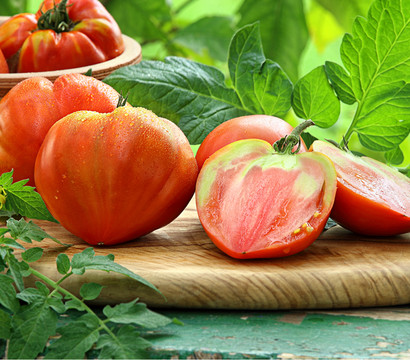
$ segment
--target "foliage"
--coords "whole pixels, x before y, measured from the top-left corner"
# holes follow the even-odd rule
[[[65,280],[74,275],[82,275],[90,269],[117,273],[131,278],[146,286],[158,291],[152,284],[115,262],[113,255],[96,256],[93,248],[87,248],[82,252],[74,254],[71,259],[63,251],[67,247],[45,232],[36,224],[23,218],[19,220],[9,217],[5,227],[0,228],[0,320],[2,324],[0,331],[0,344],[7,343],[6,358],[16,358],[33,359],[42,354],[47,358],[83,358],[92,347],[98,350],[102,358],[143,358],[147,356],[146,350],[151,344],[141,336],[142,329],[165,326],[172,321],[166,317],[151,311],[142,303],[135,300],[112,307],[108,305],[103,308],[102,314],[98,314],[85,303],[98,297],[102,289],[102,285],[95,283],[84,283],[80,289],[80,297],[76,296],[62,287]],[[3,174],[0,178],[1,205],[10,210],[9,199],[11,199],[13,213],[27,214],[27,204],[36,201],[35,207],[29,207],[30,215],[38,219],[53,219],[31,186],[27,187],[20,182],[13,184],[11,172]],[[43,254],[42,247],[33,247],[26,250],[21,242],[41,241],[46,238],[52,239],[62,245],[61,251],[56,259],[56,268],[61,277],[58,281],[54,281],[36,270],[31,264],[39,260]],[[26,287],[23,279],[29,276],[39,278],[34,287]],[[61,324],[62,316],[66,320]],[[20,196],[15,196],[16,191]]]

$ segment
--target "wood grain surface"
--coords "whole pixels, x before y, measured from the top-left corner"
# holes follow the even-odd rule
[[[319,239],[305,251],[288,258],[259,260],[238,260],[230,258],[215,247],[204,231],[199,221],[193,200],[183,213],[169,225],[137,240],[114,247],[95,247],[96,255],[114,254],[117,262],[145,278],[159,288],[166,300],[153,291],[120,274],[91,271],[82,276],[74,276],[63,283],[64,287],[77,294],[82,283],[93,281],[105,285],[97,304],[110,304],[129,301],[137,297],[152,307],[227,309],[326,309],[398,305],[410,303],[410,233],[393,238],[371,238],[359,237],[340,227],[335,227],[323,233]],[[69,233],[59,225],[43,221],[36,221],[43,229],[63,242],[73,244],[71,248],[64,248],[48,239],[39,244],[45,249],[43,258],[32,266],[56,280],[60,278],[55,265],[55,258],[61,251],[70,256],[90,246]],[[30,246],[40,246],[36,243]],[[32,284],[34,279],[28,279]]]

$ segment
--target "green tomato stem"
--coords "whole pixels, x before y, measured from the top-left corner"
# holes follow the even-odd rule
[[[315,125],[312,120],[306,120],[293,129],[293,131],[288,135],[275,142],[273,145],[273,147],[277,153],[290,154],[295,154],[299,152],[300,148],[301,140],[300,142],[300,137],[304,130],[309,127]],[[293,149],[296,145],[298,146],[294,152]]]

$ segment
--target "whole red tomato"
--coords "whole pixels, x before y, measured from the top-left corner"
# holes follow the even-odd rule
[[[387,236],[410,232],[410,179],[394,169],[379,161],[366,157],[358,157],[348,151],[344,151],[329,143],[322,141],[316,141],[311,145],[311,150],[323,153],[333,161],[337,172],[337,191],[334,205],[331,214],[331,218],[344,227],[358,234],[377,236]]]
[[[34,72],[67,69],[91,65],[111,59],[121,54],[124,50],[123,38],[119,27],[115,20],[98,0],[44,0],[36,14],[22,13],[12,17],[0,26],[0,48],[4,53],[5,57],[9,58],[19,51],[17,72]]]
[[[277,117],[265,115],[249,115],[235,118],[225,121],[210,132],[201,144],[197,152],[196,159],[200,170],[206,159],[216,151],[226,145],[235,141],[245,139],[252,139],[252,138],[264,140],[272,144],[278,140],[291,133],[293,127],[285,121]],[[305,152],[307,149],[302,139],[300,145],[300,152]]]
[[[149,110],[125,106],[104,114],[87,111],[73,113],[60,120],[51,127],[39,151],[35,166],[35,181],[39,192],[53,216],[68,230],[91,245],[113,245],[137,238],[167,224],[177,217],[187,205],[193,194],[198,170],[192,150],[187,139],[180,129],[173,123],[157,116]]]
[[[0,174],[14,169],[13,177],[15,181],[29,179],[28,185],[34,186],[34,164],[37,153],[49,128],[58,120],[70,113],[80,110],[91,110],[101,112],[112,112],[116,107],[118,102],[119,94],[108,85],[94,78],[78,74],[67,74],[56,79],[54,83],[43,77],[35,77],[24,80],[12,88],[0,102]]]
[[[240,140],[227,145],[217,151],[206,160],[199,174],[196,187],[196,201],[199,218],[207,234],[219,249],[234,258],[263,258],[282,257],[296,254],[312,244],[322,231],[328,219],[333,203],[336,190],[336,173],[332,162],[323,154],[315,152],[292,153],[291,150],[299,139],[300,128],[296,128],[290,137],[285,141],[281,140],[273,145],[263,140],[255,139]]]

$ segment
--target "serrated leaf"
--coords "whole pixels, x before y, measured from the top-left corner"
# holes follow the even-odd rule
[[[21,253],[22,259],[28,263],[37,261],[42,257],[44,249],[37,247],[33,247],[35,248],[31,248]]]
[[[0,274],[0,305],[1,305],[13,312],[16,312],[19,308],[19,302],[16,297],[16,293],[15,289],[13,285],[14,282],[12,278],[6,275],[2,274]]]
[[[165,326],[173,321],[167,317],[160,314],[147,309],[146,305],[142,303],[137,303],[137,299],[127,303],[122,303],[112,307],[108,305],[104,307],[103,312],[109,321],[117,323],[126,324],[134,324],[150,328]]]
[[[115,342],[108,334],[104,334],[97,340],[96,349],[101,349],[99,359],[139,359],[149,358],[146,349],[151,346],[151,343],[139,336],[138,330],[134,326],[126,325],[128,326],[123,326],[115,330],[116,340]]]
[[[8,357],[18,359],[36,358],[38,355],[44,348],[50,336],[55,334],[57,321],[57,315],[48,305],[45,300],[41,302],[35,302],[21,307],[18,313],[15,314],[12,320],[12,328],[13,330],[10,339],[8,353]]]
[[[37,288],[27,288],[17,294],[17,298],[26,302],[29,304],[44,301],[46,301],[47,295]]]
[[[1,323],[0,330],[0,339],[7,339],[10,337],[11,331],[11,318],[10,314],[9,314],[4,311],[0,309],[0,325]],[[0,357],[1,355],[1,350],[0,352]]]
[[[410,73],[409,69],[410,65],[410,3],[399,0],[375,0],[370,7],[367,18],[357,17],[353,25],[352,34],[346,34],[343,39],[341,47],[341,57],[346,70],[351,80],[351,90],[359,104],[355,118],[348,132],[348,137],[355,131],[358,135],[359,139],[363,146],[376,151],[387,151],[395,148],[410,134]],[[347,84],[345,73],[339,77],[334,70],[332,76],[332,84]]]
[[[245,109],[254,114],[264,114],[273,115],[279,117],[284,117],[290,108],[290,101],[293,87],[291,82],[287,76],[282,70],[278,64],[265,58],[261,40],[259,23],[248,25],[236,32],[231,42],[229,50],[228,66],[234,89],[238,95]]]
[[[103,287],[102,285],[96,283],[90,282],[91,283],[86,283],[82,285],[80,289],[80,293],[81,297],[85,300],[93,300],[97,298],[100,294]]]
[[[48,347],[49,351],[46,355],[44,359],[83,359],[87,351],[92,347],[99,337],[99,323],[97,318],[90,314],[85,314],[74,322],[71,322],[59,329],[60,337]]]
[[[61,299],[54,297],[49,297],[47,300],[47,304],[55,311],[60,314],[65,312],[66,310],[66,309],[65,305]]]
[[[35,191],[33,187],[25,185],[28,180],[22,180],[11,184],[4,188],[7,194],[7,198],[5,206],[5,209],[15,212],[23,216],[34,219],[49,220],[47,221],[57,222],[48,210],[39,194]]]
[[[352,85],[352,79],[348,74],[345,69],[338,64],[333,62],[327,61],[325,64],[325,70],[326,74],[334,89],[337,95],[340,100],[347,104],[354,104],[357,100],[353,92]]]
[[[241,27],[258,21],[260,23],[262,42],[264,46],[266,56],[279,64],[294,82],[298,79],[298,67],[302,53],[309,38],[305,17],[304,4],[303,0],[258,0],[257,6],[255,0],[244,0],[238,12],[241,17],[238,26]]]
[[[64,275],[68,273],[70,269],[71,266],[69,257],[65,254],[64,253],[60,253],[57,257],[56,261],[57,269],[59,273]]]
[[[73,255],[71,262],[72,272],[79,275],[83,274],[87,270],[100,270],[108,272],[114,272],[122,274],[129,277],[150,288],[160,293],[158,289],[152,284],[140,276],[134,273],[121,265],[114,262],[114,256],[110,254],[106,256],[95,256],[94,248],[86,248],[83,252],[79,253]]]
[[[16,286],[19,291],[21,291],[24,289],[24,285],[23,278],[30,275],[29,266],[26,262],[17,260],[14,255],[11,254],[5,258],[8,264],[9,270],[8,272],[14,280]]]
[[[2,173],[0,176],[0,186],[6,188],[12,184],[13,180],[13,171],[9,171],[11,172]]]
[[[36,224],[31,221],[28,222],[23,219],[17,220],[13,218],[8,219],[6,224],[10,232],[10,234],[14,239],[18,239],[24,241],[28,243],[32,243],[32,240],[40,242],[44,239],[48,238],[53,240],[61,244],[59,241],[52,236],[48,234],[43,230]]]
[[[16,248],[16,249],[25,250],[25,248],[16,241],[13,239],[6,237],[2,238],[0,238],[0,244],[3,244],[9,247]],[[6,229],[7,231],[8,233],[8,229]]]
[[[337,121],[340,113],[340,103],[328,82],[323,66],[319,66],[300,79],[298,81],[295,85],[292,97],[292,106],[297,116],[306,120],[311,119],[318,127],[330,127]]]

